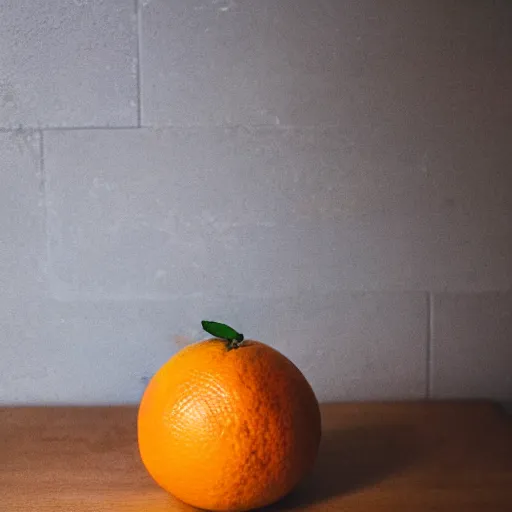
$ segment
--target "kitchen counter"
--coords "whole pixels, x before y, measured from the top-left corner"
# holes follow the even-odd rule
[[[471,512],[475,511],[512,512],[512,420],[497,407],[488,403],[429,403],[347,404],[327,404],[322,406],[323,438],[319,456],[314,472],[294,493],[266,511],[281,510],[364,512],[413,512],[422,511]],[[0,408],[0,510],[8,512],[148,512],[191,511],[195,509],[179,502],[157,487],[146,473],[138,456],[136,440],[136,407],[24,407]]]

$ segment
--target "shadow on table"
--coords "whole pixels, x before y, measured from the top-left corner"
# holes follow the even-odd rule
[[[310,477],[297,489],[278,503],[267,508],[267,512],[271,510],[291,510],[327,500],[331,497],[351,493],[377,484],[394,474],[402,471],[417,462],[421,455],[414,430],[409,426],[369,426],[353,427],[346,430],[328,431],[324,433],[316,465]]]

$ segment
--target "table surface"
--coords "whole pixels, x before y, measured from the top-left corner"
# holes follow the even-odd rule
[[[497,407],[488,403],[392,403],[386,404],[328,404],[322,406],[323,436],[318,462],[312,474],[294,493],[266,511],[317,510],[351,512],[422,511],[470,512],[475,511],[512,512],[512,420]],[[139,459],[136,441],[136,407],[82,407],[16,408],[0,408],[0,509],[11,512],[160,512],[197,510],[179,502],[157,487],[146,473]]]

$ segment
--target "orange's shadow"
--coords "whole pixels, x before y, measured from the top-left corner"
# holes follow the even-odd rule
[[[316,465],[311,475],[294,491],[278,503],[263,509],[269,512],[273,510],[280,511],[297,509],[313,503],[319,503],[335,496],[351,493],[376,484],[414,464],[421,455],[415,432],[411,427],[390,425],[388,426],[366,426],[354,427],[344,430],[336,430],[324,432]]]

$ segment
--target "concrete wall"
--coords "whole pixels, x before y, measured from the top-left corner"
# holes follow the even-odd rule
[[[512,401],[512,5],[511,1],[243,0],[64,0],[46,2],[0,0],[0,403],[110,403],[138,401],[148,379],[165,360],[188,341],[202,338],[200,319],[221,320],[282,350],[303,370],[322,400],[400,399],[480,397]]]

